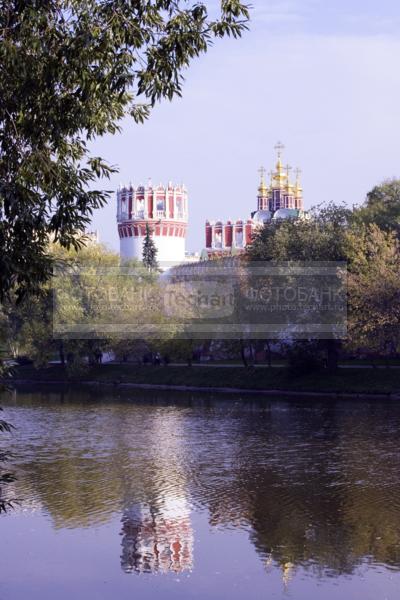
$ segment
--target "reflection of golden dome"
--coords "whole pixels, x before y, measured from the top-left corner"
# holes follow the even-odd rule
[[[285,562],[282,566],[282,577],[284,585],[286,588],[293,575],[294,564],[288,561],[289,562]]]

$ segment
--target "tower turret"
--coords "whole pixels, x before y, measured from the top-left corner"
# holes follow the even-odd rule
[[[265,181],[265,175],[266,171],[264,167],[259,168],[260,178],[260,184],[258,190],[258,210],[264,210],[268,208],[268,188]]]
[[[302,211],[304,210],[303,201],[303,190],[301,186],[300,180],[300,176],[302,172],[298,167],[295,172],[296,174],[296,180],[294,188],[294,192],[295,208]]]
[[[176,263],[183,262],[185,258],[185,243],[188,218],[188,195],[186,189],[183,185],[164,185],[153,186],[150,178],[146,188],[141,184],[136,188],[131,185],[127,187],[120,187],[117,191],[117,219],[120,242],[120,255],[123,260],[133,259],[142,260],[144,238],[146,233],[146,225],[148,224],[157,249],[157,260],[162,268],[163,263]]]

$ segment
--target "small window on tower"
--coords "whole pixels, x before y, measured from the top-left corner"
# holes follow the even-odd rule
[[[156,203],[156,209],[158,213],[163,213],[165,210],[165,202],[164,198],[162,198],[158,197]]]
[[[143,217],[144,213],[144,199],[138,199],[137,202],[137,214],[139,217]]]
[[[183,217],[183,199],[181,198],[177,198],[176,203],[176,217],[182,219]]]
[[[243,246],[243,231],[236,231],[235,236],[235,246],[239,248],[242,248]]]

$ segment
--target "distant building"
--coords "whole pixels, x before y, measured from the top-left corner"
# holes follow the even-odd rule
[[[140,185],[136,188],[131,185],[119,188],[117,192],[117,219],[120,242],[120,255],[123,260],[133,259],[142,260],[144,238],[146,233],[146,226],[148,223],[157,251],[157,261],[162,264],[170,262],[177,263],[185,261],[185,246],[188,218],[188,194],[184,185],[173,185],[170,181],[167,186],[159,185],[154,187],[149,179],[147,187]]]
[[[74,234],[75,239],[79,241],[82,245],[86,247],[96,245],[100,243],[100,237],[98,231],[96,230],[91,231],[87,230],[79,230]],[[54,243],[56,236],[54,232],[48,233],[48,239],[50,243]]]
[[[284,147],[280,142],[275,147],[278,157],[275,169],[270,172],[270,182],[268,186],[265,179],[265,168],[260,168],[260,183],[257,196],[257,210],[251,213],[250,218],[231,221],[206,221],[205,230],[206,247],[202,257],[224,256],[241,253],[252,241],[253,236],[259,228],[274,221],[292,218],[296,219],[304,216],[303,191],[300,182],[300,169],[295,170],[296,177],[294,181],[290,180],[291,167],[282,165],[281,154]]]
[[[83,235],[83,239],[85,246],[94,245],[99,244],[100,242],[99,234],[97,230],[93,230],[95,231],[85,231]]]

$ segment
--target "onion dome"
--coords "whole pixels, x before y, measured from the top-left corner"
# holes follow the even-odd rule
[[[258,195],[259,197],[263,197],[267,196],[268,192],[268,189],[265,180],[265,172],[266,172],[264,167],[260,167],[259,172],[261,177],[260,180],[260,184],[258,190]]]
[[[276,220],[283,220],[297,218],[299,213],[300,212],[296,209],[292,209],[282,208],[277,210],[274,214],[273,219]]]
[[[262,225],[268,223],[272,220],[272,215],[270,211],[268,210],[258,210],[253,216],[253,221],[254,223]]]

